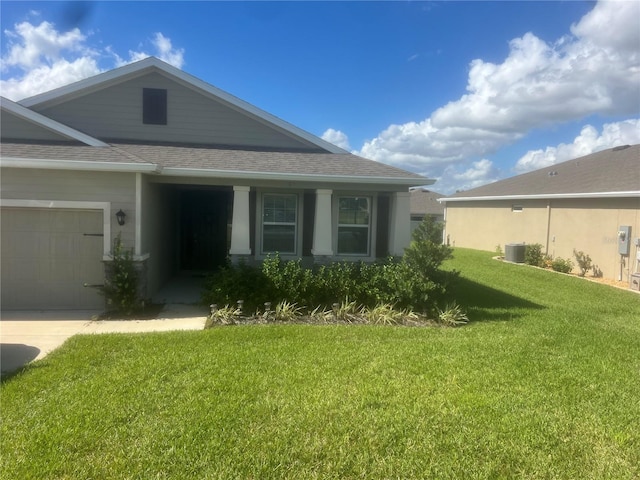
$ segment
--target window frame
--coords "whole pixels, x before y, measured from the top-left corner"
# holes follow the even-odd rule
[[[376,196],[369,194],[347,193],[339,193],[335,196],[334,209],[334,223],[335,231],[334,238],[334,249],[335,255],[341,257],[362,258],[371,258],[375,248],[373,232],[375,228]],[[340,204],[342,199],[359,199],[364,197],[368,202],[368,222],[366,225],[362,224],[354,224],[340,223]],[[352,228],[367,228],[367,248],[365,253],[341,252],[339,249],[340,242],[339,241],[341,227]]]
[[[302,213],[302,199],[299,192],[266,191],[260,193],[257,208],[257,216],[259,220],[259,226],[257,233],[257,243],[259,247],[260,256],[265,257],[271,254],[277,253],[282,257],[297,257],[301,247],[300,243],[302,237],[300,233]],[[265,231],[265,225],[284,225],[293,226],[294,237],[293,242],[294,250],[291,252],[265,250],[265,243],[264,239]],[[295,222],[265,222],[264,216],[266,203],[265,199],[271,197],[289,197],[295,199]]]

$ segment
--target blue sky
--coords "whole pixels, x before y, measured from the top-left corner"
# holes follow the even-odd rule
[[[432,189],[447,194],[620,144],[640,143],[640,4],[639,0],[594,2],[590,1],[502,2],[32,2],[0,2],[2,34],[1,95],[17,100],[153,54],[196,76],[299,127],[361,155],[438,179]]]

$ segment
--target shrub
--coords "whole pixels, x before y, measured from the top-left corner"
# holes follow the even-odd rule
[[[114,241],[112,260],[107,266],[105,284],[99,291],[105,296],[107,304],[109,310],[128,315],[132,314],[143,306],[143,302],[138,299],[138,275],[133,258],[133,253],[131,249],[125,250],[122,244],[120,233]]]
[[[406,249],[403,259],[388,258],[383,261],[372,263],[342,261],[309,269],[303,267],[300,260],[284,261],[276,254],[266,258],[261,267],[250,267],[243,263],[226,266],[208,278],[203,299],[207,304],[214,303],[222,305],[233,304],[240,299],[244,300],[245,311],[255,311],[268,301],[274,304],[285,301],[303,308],[330,307],[335,303],[349,298],[360,306],[374,307],[379,304],[393,304],[399,308],[427,312],[434,309],[439,300],[443,298],[458,272],[447,272],[440,269],[442,262],[452,256],[452,248],[441,244],[442,225],[427,216],[422,224],[414,231],[412,244]]]
[[[437,319],[440,324],[447,326],[457,326],[462,325],[468,323],[468,318],[466,314],[462,308],[454,302],[445,307],[443,310],[437,309]]]
[[[210,275],[205,282],[203,297],[204,304],[235,305],[239,299],[244,301],[244,311],[254,311],[268,301],[273,301],[274,293],[274,286],[259,268],[247,265],[243,260],[238,265],[228,264]]]
[[[289,322],[294,320],[302,315],[302,309],[298,307],[296,303],[292,303],[285,301],[280,301],[276,306],[274,314],[274,318],[276,321]]]
[[[580,270],[580,276],[584,277],[588,271],[593,268],[592,261],[589,255],[584,253],[583,251],[576,251],[574,248],[573,253],[577,263]]]
[[[209,328],[216,324],[223,325],[233,325],[236,323],[236,319],[240,316],[242,312],[239,308],[235,308],[228,305],[216,310],[212,311],[210,316],[206,320],[204,329]]]
[[[538,267],[544,267],[544,261],[543,246],[538,243],[532,244],[525,244],[525,264],[532,265]]]
[[[551,268],[555,271],[563,273],[570,273],[573,268],[573,262],[569,259],[563,259],[558,257],[553,260],[551,264]]]

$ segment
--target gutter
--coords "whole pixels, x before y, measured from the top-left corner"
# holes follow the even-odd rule
[[[209,177],[229,179],[257,180],[313,182],[350,183],[379,184],[410,186],[415,186],[417,182],[421,185],[432,185],[436,180],[418,178],[396,177],[362,176],[345,176],[321,174],[276,173],[274,172],[257,172],[230,170],[216,170],[172,167],[163,167],[161,174],[165,175],[185,177]]]
[[[0,167],[13,168],[48,169],[65,170],[105,171],[110,172],[128,172],[151,173],[159,173],[163,170],[159,165],[150,163],[111,162],[89,161],[67,160],[35,159],[28,159],[16,157],[2,157],[0,160]]]
[[[470,201],[484,201],[507,200],[549,199],[568,199],[591,198],[617,198],[640,197],[640,191],[620,191],[618,192],[603,192],[581,193],[546,194],[520,195],[490,196],[460,197],[445,197],[438,199],[439,203]]]

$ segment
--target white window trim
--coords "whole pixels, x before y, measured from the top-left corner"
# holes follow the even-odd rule
[[[334,237],[332,243],[336,258],[370,260],[375,258],[377,222],[377,195],[370,192],[365,193],[353,192],[335,192],[333,199],[333,225]],[[370,205],[368,232],[368,250],[366,254],[342,253],[338,252],[339,220],[339,204],[340,198],[359,198],[361,197],[368,198]]]
[[[295,259],[301,256],[302,246],[303,204],[303,200],[304,196],[302,191],[280,190],[259,190],[257,195],[256,204],[256,258],[263,259],[276,252],[265,252],[263,246],[263,229],[264,225],[263,218],[263,213],[264,197],[269,195],[296,196],[296,213],[295,236],[294,244],[295,248],[295,252],[278,252],[281,258],[288,259]]]

